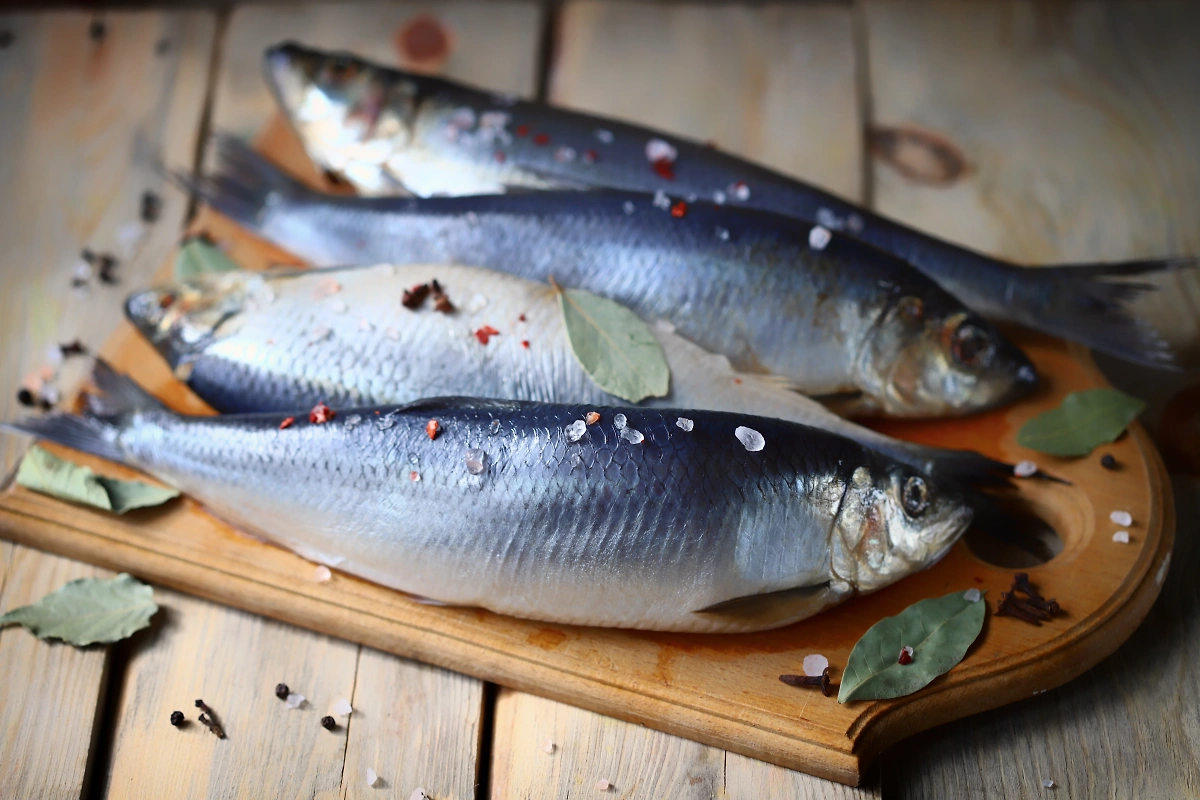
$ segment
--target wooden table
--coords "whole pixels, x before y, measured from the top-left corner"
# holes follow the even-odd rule
[[[427,13],[447,36],[448,52],[419,64],[477,84],[634,119],[719,143],[950,238],[1022,261],[1079,261],[1200,251],[1200,54],[1193,41],[1200,10],[1186,3],[956,4],[879,2],[740,6],[515,0],[509,2],[377,3],[89,14],[74,12],[0,13],[0,376],[0,419],[19,414],[14,387],[45,360],[46,346],[75,339],[98,345],[119,317],[121,298],[159,266],[188,215],[189,199],[164,187],[154,164],[196,167],[211,129],[251,133],[268,119],[272,108],[257,65],[263,46],[287,38],[414,65],[401,31]],[[1200,795],[1200,605],[1192,575],[1199,566],[1200,469],[1197,373],[1153,374],[1104,360],[1116,383],[1152,401],[1148,417],[1174,470],[1179,522],[1176,552],[1162,596],[1143,626],[1114,657],[1063,689],[924,734],[888,752],[863,788],[852,789],[168,591],[156,592],[163,609],[151,629],[116,647],[80,649],[38,641],[21,628],[0,631],[0,793],[5,797],[408,797],[419,785],[438,798],[594,795],[602,778],[623,798],[1090,796],[1184,797]],[[0,611],[31,602],[70,579],[104,571],[0,541]],[[163,195],[162,217],[116,270],[120,284],[70,287],[80,250],[114,251],[147,188]],[[1200,281],[1193,275],[1163,281],[1166,290],[1144,305],[1194,364],[1200,363]],[[196,728],[172,731],[166,719],[200,696],[216,704],[230,736],[223,742]],[[279,680],[304,688],[313,708],[283,714],[271,690]],[[343,696],[358,710],[336,734],[319,729],[317,715]],[[8,474],[26,442],[2,437],[0,474]],[[68,387],[82,365],[67,364],[60,385]],[[367,766],[382,777],[374,789],[365,786]]]

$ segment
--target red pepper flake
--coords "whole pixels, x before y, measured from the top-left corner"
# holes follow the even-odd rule
[[[310,422],[316,424],[322,424],[330,422],[337,414],[323,402],[319,402],[310,412],[309,417]]]
[[[494,156],[496,163],[504,163],[506,160],[506,154],[502,151],[495,151]]]
[[[413,310],[419,309],[430,293],[431,289],[430,284],[421,284],[404,291],[402,296],[401,303],[403,307]]]
[[[675,176],[673,168],[673,161],[666,158],[660,158],[652,162],[652,168],[659,176],[667,180],[674,180]]]
[[[410,481],[416,482],[420,480],[420,474],[416,471],[410,471]]]
[[[529,125],[519,125],[515,127],[514,132],[515,136],[520,137],[524,137],[528,135],[529,131]]]
[[[522,344],[523,348],[528,349],[529,349],[531,343],[527,340],[522,340],[521,344]]]
[[[294,416],[290,416],[281,421],[279,428],[281,430],[286,429],[290,427],[294,424],[295,420]]]
[[[164,292],[159,299],[159,304],[160,308],[165,309],[169,308],[175,301],[175,294],[168,292]]]
[[[474,335],[480,343],[482,345],[487,345],[491,336],[500,335],[499,331],[489,325],[486,325],[475,331]]]
[[[734,378],[734,383],[738,385],[742,384],[742,379],[738,378]]]
[[[671,217],[682,218],[687,214],[687,205],[685,201],[681,200],[673,204],[670,209]]]
[[[584,419],[587,426],[593,425],[600,421],[600,414],[597,412],[591,411],[586,414]]]
[[[440,432],[440,426],[438,420],[434,419],[430,419],[426,424],[425,429],[426,433],[431,440],[435,440]]]
[[[550,139],[549,135],[544,133],[540,133],[534,136],[533,141],[535,145],[546,145],[549,143]]]
[[[904,646],[901,650],[898,657],[898,664],[905,665],[912,663],[913,659],[912,650],[911,646]]]
[[[521,323],[526,321],[526,315],[527,314],[523,313],[519,315],[518,319]]]
[[[583,151],[582,160],[588,164],[594,164],[598,159],[597,151],[590,149]]]

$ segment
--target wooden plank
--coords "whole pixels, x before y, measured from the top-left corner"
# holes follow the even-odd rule
[[[856,79],[851,10],[846,5],[801,4],[721,5],[572,0],[563,6],[549,99],[564,106],[619,117],[699,140],[712,140],[723,148],[813,182],[854,200],[861,195],[863,139]]]
[[[150,635],[137,638],[131,650],[113,730],[113,757],[105,796],[112,798],[178,797],[183,798],[230,797],[253,787],[252,795],[276,797],[339,797],[348,731],[344,724],[330,733],[318,723],[337,699],[353,697],[358,646],[161,589],[156,591],[161,616]],[[196,698],[202,698],[214,710],[228,737],[220,741],[197,721]],[[281,681],[309,699],[304,707],[292,710],[274,695],[274,687]],[[181,710],[191,722],[177,730],[168,721],[173,710]]]
[[[867,4],[866,13],[873,104],[880,125],[914,125],[944,135],[965,152],[974,170],[957,184],[940,188],[913,184],[885,164],[874,169],[880,210],[976,247],[1023,260],[1093,260],[1200,251],[1200,222],[1196,218],[1200,107],[1195,101],[1199,60],[1184,31],[1196,24],[1197,9],[1181,4],[990,4],[963,9],[952,4]],[[1191,536],[1179,538],[1161,597],[1143,625],[1116,654],[1074,682],[1052,693],[932,731],[895,748],[880,760],[885,794],[919,797],[1030,797],[1044,791],[1041,781],[1054,779],[1062,796],[1190,796],[1200,781],[1195,744],[1200,734],[1194,715],[1163,710],[1194,708],[1197,694],[1195,624],[1198,608],[1189,581],[1200,556]],[[1195,341],[1196,285],[1179,281],[1147,308],[1154,319],[1174,322],[1174,341]],[[1158,408],[1188,379],[1121,367],[1119,373],[1128,388]],[[1197,481],[1177,479],[1174,492],[1185,529],[1194,529],[1200,510]]]
[[[84,245],[101,252],[117,250],[117,230],[138,217],[141,193],[152,189],[164,199],[159,221],[142,244],[122,260],[117,272],[124,286],[145,280],[172,246],[185,210],[184,198],[167,196],[152,169],[155,158],[190,159],[203,103],[214,28],[212,12],[106,14],[103,41],[89,39],[90,13],[13,14],[0,16],[0,27],[12,34],[11,43],[0,52],[0,142],[6,155],[0,162],[0,240],[8,243],[0,255],[0,419],[20,414],[14,397],[20,378],[43,363],[48,345],[77,339],[97,347],[120,317],[121,288],[106,287],[93,280],[88,291],[70,291],[73,265]],[[22,629],[0,632],[0,667],[10,684],[0,696],[0,784],[9,796],[79,797],[88,778],[88,763],[110,657],[108,648],[82,649],[40,642]],[[104,570],[3,543],[0,609],[33,602],[73,578],[108,574]],[[0,475],[8,474],[24,443],[9,436],[0,438]],[[75,376],[67,366],[58,384],[66,391]]]
[[[1200,68],[1200,58],[1191,35],[1200,21],[1200,7],[1172,2],[1047,4],[1024,0],[967,6],[944,2],[906,3],[868,2],[865,7],[874,126],[913,127],[943,137],[966,157],[970,170],[950,185],[919,185],[888,165],[876,162],[873,175],[878,210],[936,234],[1022,263],[1074,262],[1200,253]],[[1200,269],[1157,281],[1164,290],[1136,305],[1193,364],[1200,360]]]
[[[708,140],[852,198],[860,197],[862,148],[850,8],[843,6],[713,6],[582,1],[564,5],[551,85],[551,100],[567,106],[628,119],[694,138]],[[734,753],[728,753],[531,695],[504,691],[497,709],[497,744],[493,754],[494,797],[526,797],[542,786],[557,786],[556,796],[591,788],[607,773],[618,796],[726,797],[802,797],[871,796],[871,791],[850,789]],[[562,753],[548,759],[535,740],[551,729],[564,743]]]
[[[97,347],[121,316],[121,302],[128,288],[144,282],[172,248],[185,212],[186,198],[164,191],[163,182],[154,172],[154,162],[191,163],[204,100],[215,25],[211,11],[123,13],[105,15],[105,38],[95,42],[88,37],[92,13],[17,14],[4,16],[2,26],[13,34],[12,44],[0,51],[0,144],[5,154],[0,165],[0,196],[6,213],[0,216],[0,241],[8,243],[0,252],[0,353],[0,418],[11,419],[21,412],[14,395],[22,377],[42,365],[48,345],[77,339]],[[84,246],[99,252],[118,252],[118,230],[137,219],[144,190],[155,190],[164,200],[159,222],[151,227],[147,240],[116,269],[121,284],[108,287],[93,279],[88,289],[71,290],[72,271]],[[21,441],[0,436],[0,476],[12,469]],[[68,373],[61,383],[64,390],[78,373]]]
[[[6,797],[80,797],[87,779],[88,758],[104,688],[109,649],[104,647],[76,648],[65,644],[43,642],[21,627],[0,628],[0,674],[6,676],[4,690],[0,692],[0,782]],[[0,613],[34,602],[73,579],[85,577],[110,577],[112,573],[84,564],[19,546],[8,546],[6,580],[0,599]]]
[[[502,689],[496,701],[491,796],[495,800],[536,797],[610,796],[616,798],[664,797],[699,800],[713,798],[878,798],[878,791],[847,787],[671,735],[517,691]],[[601,780],[610,783],[607,793],[600,787]],[[550,743],[554,752],[545,752]]]
[[[251,137],[269,120],[275,104],[262,77],[261,59],[265,47],[290,39],[317,48],[352,51],[369,59],[438,73],[494,89],[531,96],[536,87],[538,49],[541,21],[541,5],[533,0],[516,0],[501,2],[373,2],[348,5],[336,3],[291,5],[285,14],[272,5],[249,5],[236,8],[232,16],[218,80],[213,119],[214,129]],[[444,59],[413,64],[400,44],[400,34],[405,25],[421,19],[437,19],[437,27],[447,35],[450,49]]]
[[[359,660],[343,782],[343,798],[376,797],[375,790],[388,789],[395,797],[408,798],[416,788],[423,788],[434,798],[469,798],[475,796],[481,740],[484,696],[482,681],[363,647]],[[380,780],[373,789],[366,785],[366,768],[374,768]]]

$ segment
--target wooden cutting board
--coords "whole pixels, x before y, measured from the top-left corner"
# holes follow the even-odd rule
[[[422,606],[400,593],[339,573],[318,583],[315,565],[279,548],[243,536],[187,499],[121,517],[65,503],[10,485],[0,494],[0,536],[132,574],[152,582],[312,629],[844,783],[857,784],[870,761],[889,745],[926,728],[1044,692],[1077,676],[1114,651],[1136,628],[1157,596],[1168,568],[1175,525],[1170,489],[1160,458],[1142,427],[1135,424],[1121,440],[1084,459],[1068,460],[1036,455],[1015,445],[1015,432],[1027,419],[1059,404],[1067,392],[1107,385],[1084,349],[1041,336],[1016,334],[1045,379],[1039,393],[1019,406],[957,421],[887,424],[888,432],[928,443],[974,449],[1009,462],[1035,457],[1043,468],[1072,482],[1020,481],[1018,490],[1059,533],[1064,548],[1052,561],[1028,570],[1035,586],[1059,601],[1066,613],[1038,627],[1010,618],[989,616],[981,636],[962,663],[915,695],[893,700],[840,704],[814,690],[792,688],[778,681],[779,674],[801,672],[805,654],[826,655],[836,681],[856,640],[874,623],[916,601],[974,587],[986,591],[990,611],[1011,582],[1013,570],[990,564],[961,542],[937,565],[886,589],[779,631],[740,635],[692,635],[581,628],[512,619],[481,610]],[[104,356],[175,409],[191,413],[212,413],[173,376],[151,347],[124,322],[103,349]],[[193,226],[228,244],[233,259],[250,268],[301,262],[204,209]],[[326,188],[284,126],[276,122],[264,133],[259,146],[298,175]],[[109,476],[134,477],[134,471],[54,446],[54,451]],[[1128,544],[1115,543],[1109,513],[1127,509],[1134,519]],[[1099,452],[1112,452],[1121,467],[1113,472],[1100,467]]]

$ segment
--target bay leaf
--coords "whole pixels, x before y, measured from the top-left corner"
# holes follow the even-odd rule
[[[593,381],[605,391],[635,404],[648,397],[666,396],[669,388],[669,367],[660,344],[644,321],[619,303],[581,290],[563,289],[555,285],[567,334],[574,356]]]
[[[972,602],[965,597],[966,592],[955,592],[940,598],[931,598],[914,603],[896,616],[884,618],[870,628],[854,646],[843,672],[838,698],[839,704],[850,701],[885,699],[908,695],[920,689],[959,663],[981,631],[986,611],[986,603],[981,599]],[[898,662],[900,651],[905,645],[913,648],[912,662],[903,665]]]
[[[121,514],[133,509],[159,505],[180,495],[178,490],[155,486],[139,481],[125,481],[97,475],[93,470],[60,458],[38,446],[33,446],[21,461],[16,480],[20,486],[61,499],[95,507]]]
[[[56,638],[77,646],[119,641],[148,626],[151,618],[158,610],[151,587],[123,573],[112,579],[83,578],[72,581],[33,604],[14,609],[0,617],[0,626],[19,623],[40,638]]]
[[[1025,423],[1017,434],[1017,444],[1047,454],[1068,457],[1086,456],[1097,446],[1115,441],[1145,408],[1145,402],[1115,389],[1100,388],[1070,393],[1065,397],[1060,407],[1043,413]]]
[[[198,236],[184,242],[179,249],[173,267],[173,277],[176,282],[189,281],[209,273],[241,270],[241,267],[234,262],[218,247],[205,241]]]

